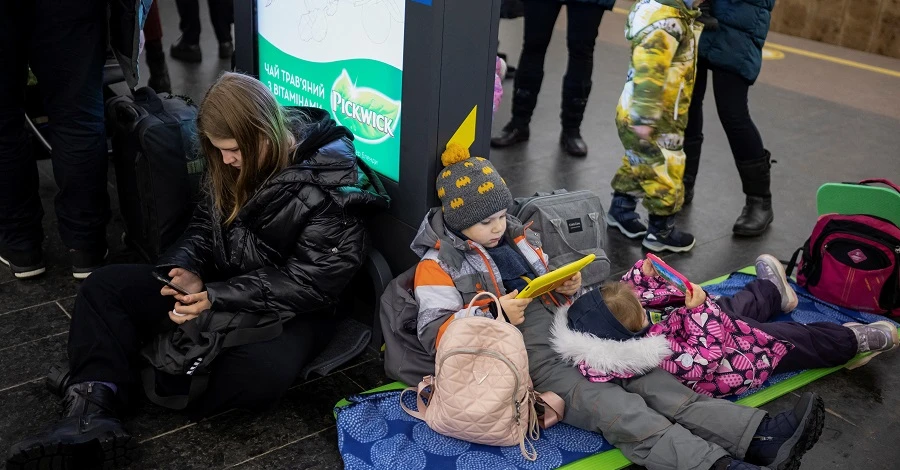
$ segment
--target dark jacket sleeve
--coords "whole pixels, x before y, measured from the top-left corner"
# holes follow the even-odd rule
[[[214,237],[212,227],[211,201],[205,197],[197,206],[190,222],[185,232],[178,241],[163,254],[158,261],[158,269],[165,270],[174,267],[181,267],[198,275],[202,280],[209,273],[213,260],[213,251]]]
[[[283,262],[257,269],[221,282],[210,283],[206,285],[213,310],[233,312],[258,312],[291,311],[298,315],[336,304],[338,298],[365,259],[369,239],[364,224],[355,217],[344,215],[339,206],[330,200],[322,190],[308,186],[306,190],[299,193],[288,210],[280,211],[287,217],[292,217],[292,224],[272,223],[276,227],[296,227],[286,230],[279,238],[290,238]]]

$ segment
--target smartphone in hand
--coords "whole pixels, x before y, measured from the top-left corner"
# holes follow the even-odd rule
[[[155,271],[153,273],[154,278],[155,278],[167,286],[171,288],[180,294],[185,295],[191,295],[185,289],[172,282],[169,278]]]

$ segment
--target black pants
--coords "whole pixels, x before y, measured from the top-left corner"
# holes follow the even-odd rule
[[[174,306],[174,298],[160,296],[161,284],[151,276],[153,265],[111,265],[93,272],[82,285],[77,296],[69,333],[68,350],[72,383],[99,381],[115,383],[126,390],[138,385],[137,373],[145,366],[139,354],[140,348],[151,338],[175,326],[166,313]],[[232,408],[265,409],[279,399],[295,381],[305,365],[323,349],[333,334],[333,323],[296,317],[285,323],[283,332],[277,339],[227,349],[214,359],[207,390],[188,410],[191,415],[201,417]],[[163,394],[186,394],[189,383],[186,378],[157,373]]]
[[[733,318],[743,320],[753,327],[763,331],[775,338],[793,343],[794,348],[786,354],[775,370],[776,373],[795,371],[813,368],[831,367],[845,364],[857,354],[858,345],[855,335],[848,327],[828,322],[818,322],[806,324],[795,322],[767,322],[781,313],[781,297],[775,285],[768,280],[756,279],[747,284],[742,291],[729,298],[724,297],[717,300],[718,305]]]
[[[102,86],[102,73],[107,41],[106,0],[86,0],[75,5],[62,6],[48,0],[0,1],[0,245],[14,251],[31,251],[40,248],[44,236],[42,225],[43,210],[39,193],[39,180],[37,166],[30,152],[30,135],[25,131],[24,98],[28,64],[39,81],[45,111],[48,115],[54,177],[59,190],[55,200],[60,235],[66,247],[81,250],[100,251],[106,249],[105,230],[110,214],[107,186],[107,163]]]
[[[175,0],[180,19],[179,27],[182,33],[182,40],[187,44],[199,44],[201,28],[199,0]],[[234,21],[233,12],[233,0],[208,0],[208,4],[211,20],[216,37],[219,43],[232,42],[231,26]]]
[[[595,43],[604,10],[601,6],[587,2],[567,2],[567,36],[568,62],[562,88],[562,107],[561,118],[563,129],[576,129],[580,127],[592,85],[591,81]],[[561,2],[554,0],[524,0],[524,32],[523,47],[515,78],[515,91],[512,110],[513,124],[526,127],[530,122],[541,87],[544,74],[544,60],[552,35],[554,26],[562,6]]]
[[[751,84],[740,75],[711,66],[707,60],[700,58],[697,63],[695,84],[688,114],[688,122],[685,132],[684,148],[686,156],[686,168],[685,173],[691,181],[697,173],[703,140],[703,102],[707,86],[708,76],[711,70],[713,79],[713,89],[718,116],[728,139],[734,160],[738,162],[747,162],[763,158],[765,151],[761,136],[750,115],[748,103],[748,92]]]

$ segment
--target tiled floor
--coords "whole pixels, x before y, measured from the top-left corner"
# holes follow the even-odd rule
[[[900,182],[900,78],[790,52],[781,60],[767,61],[750,97],[754,119],[777,163],[773,168],[776,219],[770,231],[758,239],[733,239],[729,230],[743,203],[740,185],[722,129],[717,122],[711,91],[707,97],[706,142],[695,203],[683,212],[680,223],[696,235],[699,243],[692,253],[667,258],[691,279],[708,279],[750,264],[760,252],[768,252],[784,259],[805,240],[815,220],[814,193],[825,181],[850,181],[870,177],[888,177]],[[144,404],[129,417],[127,424],[141,442],[141,459],[132,468],[341,468],[331,407],[340,398],[386,383],[375,353],[367,353],[342,370],[296,385],[273,411],[258,415],[233,410],[194,424],[179,415]],[[53,398],[40,382],[50,364],[64,360],[68,317],[78,285],[68,274],[52,211],[55,188],[49,161],[41,161],[42,197],[46,210],[47,256],[52,266],[45,277],[31,282],[14,281],[8,272],[0,271],[0,433],[0,450],[53,420],[57,409]],[[562,156],[557,144],[559,91],[566,60],[563,20],[548,53],[544,88],[533,124],[531,142],[514,149],[494,152],[491,157],[517,195],[561,187],[596,190],[609,202],[608,182],[622,154],[612,121],[615,104],[622,87],[628,52],[622,33],[624,18],[620,13],[609,13],[601,26],[595,61],[594,87],[582,131],[592,151],[585,160]],[[864,368],[836,373],[805,388],[822,394],[830,411],[820,443],[804,458],[803,469],[894,469],[900,452],[892,443],[900,428],[900,383],[895,367],[900,366],[900,354],[881,356]],[[214,58],[215,42],[205,19],[202,45],[208,56],[199,66],[169,61],[175,90],[198,99],[227,63]],[[772,33],[769,42],[898,71],[900,62]],[[611,231],[608,250],[615,270],[620,272],[642,255],[638,245]],[[501,25],[501,48],[516,62],[521,34],[521,20]],[[123,224],[117,216],[109,228],[113,262],[127,262],[137,259],[118,242]],[[173,2],[161,2],[167,45],[177,38],[177,16]],[[764,407],[772,412],[788,408],[795,397],[788,396]],[[494,126],[498,130],[509,116],[508,98],[497,114]],[[114,180],[111,176],[110,193],[115,205]]]

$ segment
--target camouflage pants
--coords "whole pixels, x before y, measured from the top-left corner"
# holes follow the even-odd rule
[[[681,210],[684,200],[684,186],[682,181],[685,167],[685,156],[682,143],[683,136],[664,135],[653,142],[643,141],[633,133],[629,124],[625,122],[617,122],[619,135],[625,149],[622,166],[618,169],[610,184],[615,191],[629,194],[636,197],[643,197],[643,205],[651,215],[673,215]],[[669,142],[674,144],[660,145]]]

